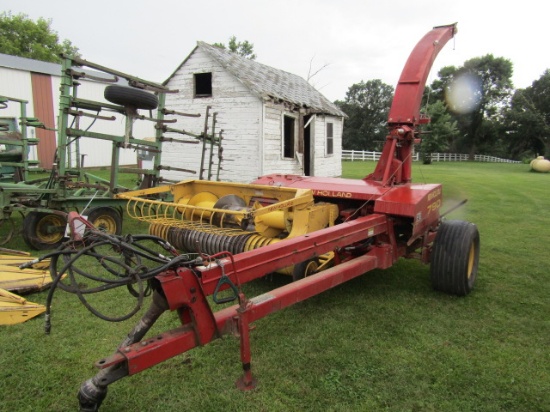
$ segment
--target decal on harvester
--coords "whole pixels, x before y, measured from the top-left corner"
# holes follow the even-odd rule
[[[440,197],[442,193],[442,192],[441,188],[437,188],[428,194],[428,201],[430,201],[437,197]]]
[[[428,205],[427,206],[428,214],[429,214],[434,211],[438,210],[441,206],[442,202],[441,203],[441,199],[439,199]]]
[[[314,190],[314,195],[317,196],[333,197],[342,198],[352,198],[352,193],[350,192],[343,192],[324,190]]]
[[[437,188],[428,194],[427,198],[428,202],[432,202],[427,205],[427,207],[428,215],[434,211],[436,211],[442,206],[442,202],[441,198],[442,192],[441,188]]]

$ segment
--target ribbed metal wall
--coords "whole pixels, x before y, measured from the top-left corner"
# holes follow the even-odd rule
[[[32,102],[34,110],[34,115],[49,128],[55,128],[55,116],[53,102],[52,84],[50,75],[35,73],[31,73],[31,78],[33,97]],[[39,139],[38,148],[38,158],[40,167],[50,169],[53,163],[56,147],[56,135],[54,131],[40,129],[36,129],[36,135]]]

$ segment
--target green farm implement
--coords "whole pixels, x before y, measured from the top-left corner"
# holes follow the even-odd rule
[[[132,189],[145,189],[153,187],[163,180],[160,175],[162,169],[161,158],[163,141],[200,144],[217,140],[214,135],[208,136],[208,123],[211,119],[214,128],[215,117],[206,113],[204,132],[193,136],[193,140],[183,140],[164,136],[169,133],[191,134],[169,125],[177,122],[177,116],[202,116],[175,112],[164,108],[165,94],[171,92],[163,85],[148,81],[76,57],[65,57],[62,66],[57,131],[57,147],[51,171],[41,179],[29,180],[29,170],[33,162],[28,159],[28,145],[38,144],[38,139],[27,139],[26,134],[28,127],[45,127],[38,119],[28,118],[25,109],[26,101],[10,98],[0,97],[0,104],[5,106],[11,102],[21,103],[20,125],[22,138],[14,142],[18,149],[11,155],[16,157],[1,164],[13,169],[13,178],[0,182],[0,228],[2,232],[0,244],[5,244],[13,237],[15,230],[13,215],[18,212],[23,216],[22,237],[29,246],[38,250],[53,249],[63,242],[66,230],[68,212],[74,210],[85,216],[95,226],[109,233],[120,234],[122,227],[122,211],[126,200],[116,198],[117,194]],[[102,178],[85,170],[80,147],[82,138],[111,142],[110,178]],[[122,149],[131,149],[149,156],[146,167],[121,167],[121,153]],[[85,87],[84,81],[105,84],[104,101],[82,99],[80,89]],[[119,173],[131,173],[136,175],[136,186],[129,188],[119,185]],[[7,124],[1,124],[0,143],[13,144]],[[135,132],[137,122],[143,122],[140,126],[151,125],[151,133],[136,139]],[[114,130],[112,125],[123,117],[124,131],[117,134],[103,132]],[[196,172],[172,167],[169,170]]]

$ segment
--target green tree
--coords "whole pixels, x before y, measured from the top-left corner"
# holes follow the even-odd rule
[[[78,55],[78,48],[72,45],[69,40],[60,40],[57,32],[53,31],[51,27],[51,20],[47,20],[43,18],[39,18],[36,22],[30,19],[27,15],[23,14],[12,15],[11,12],[2,12],[0,15],[0,53],[12,55],[50,62],[61,62],[60,53],[76,56]]]
[[[508,150],[511,156],[516,159],[527,158],[531,158],[537,155],[541,155],[550,156],[550,70],[547,69],[539,79],[534,81],[531,86],[524,89],[520,89],[516,90],[512,98],[505,117],[505,123],[507,135]]]
[[[349,88],[344,101],[336,101],[335,104],[349,116],[344,123],[343,136],[343,148],[347,150],[380,150],[385,140],[387,133],[387,119],[393,96],[394,89],[377,78],[376,80],[362,81],[353,85]]]
[[[425,127],[424,134],[420,148],[424,164],[431,164],[431,154],[437,152],[445,152],[449,150],[459,133],[456,120],[453,119],[451,115],[447,110],[443,101],[439,100],[427,106],[427,112],[431,120],[429,124]]]
[[[442,68],[441,68],[437,74],[438,77],[433,81],[431,85],[427,86],[424,91],[424,104],[428,104],[431,102],[438,100],[445,102],[445,92],[448,84],[450,84],[454,76],[458,69],[454,66],[447,66]]]
[[[236,40],[236,36],[232,36],[229,40],[228,47],[222,43],[215,43],[212,45],[225,49],[229,49],[229,51],[236,53],[241,56],[247,58],[251,60],[256,60],[256,54],[254,54],[254,45],[246,40],[241,42]]]
[[[456,143],[457,149],[469,151],[471,158],[475,153],[492,151],[499,140],[503,117],[503,110],[508,104],[513,89],[512,78],[513,66],[510,60],[503,58],[495,58],[492,54],[466,61],[462,67],[457,68],[453,66],[445,67],[438,73],[439,79],[433,82],[431,86],[434,98],[445,99],[447,108],[452,112],[460,131],[460,138]]]

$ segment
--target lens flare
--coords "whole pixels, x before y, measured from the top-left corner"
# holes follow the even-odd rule
[[[455,77],[446,89],[446,99],[449,109],[454,112],[460,114],[466,114],[472,112],[478,108],[482,97],[482,83],[480,78],[474,74],[466,73]]]

